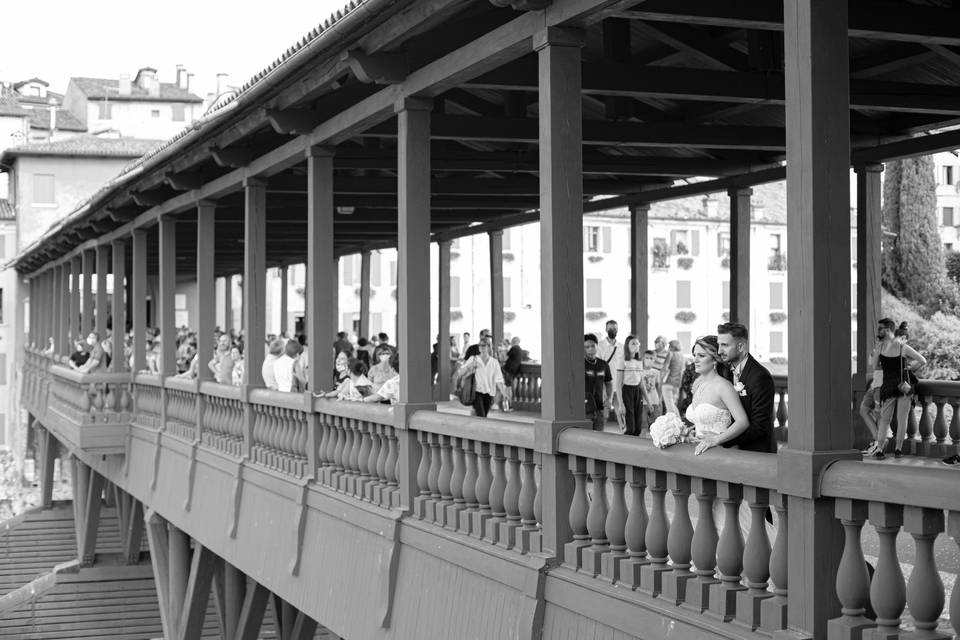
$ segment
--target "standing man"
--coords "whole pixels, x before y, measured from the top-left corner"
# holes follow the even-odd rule
[[[743,450],[771,453],[777,453],[777,448],[773,428],[775,386],[770,372],[751,356],[748,349],[748,329],[740,323],[725,323],[718,326],[718,349],[720,357],[729,367],[732,381],[749,419],[749,426],[740,436],[724,444],[725,447],[736,445]]]
[[[624,366],[623,344],[617,341],[618,329],[618,323],[614,320],[610,320],[606,322],[605,328],[606,336],[600,339],[597,346],[597,357],[605,362],[611,370],[614,378],[613,383],[614,395],[618,394],[617,390],[621,388],[621,379]],[[611,406],[616,407],[617,403],[611,398]],[[615,414],[608,417],[616,418]]]
[[[669,351],[667,347],[667,339],[661,335],[656,337],[654,344],[654,360],[653,367],[662,373],[664,364],[669,354]]]
[[[585,412],[587,419],[591,420],[593,431],[603,431],[606,414],[612,408],[613,380],[610,369],[607,363],[597,357],[597,339],[595,335],[589,333],[584,335],[585,363]]]
[[[224,333],[219,336],[218,343],[218,347],[208,365],[209,370],[212,372],[216,381],[221,384],[231,385],[233,369],[235,363],[231,355],[232,342],[229,334]]]

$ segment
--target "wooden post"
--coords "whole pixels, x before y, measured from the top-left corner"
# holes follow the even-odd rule
[[[281,334],[286,332],[288,328],[288,293],[289,279],[288,266],[285,265],[280,268],[280,320],[279,331]]]
[[[177,374],[176,359],[177,348],[176,341],[175,309],[176,269],[176,252],[175,219],[172,215],[161,216],[159,223],[159,292],[155,315],[161,338],[161,360],[159,368],[161,377],[170,376]]]
[[[110,246],[106,244],[97,245],[96,252],[96,274],[97,288],[95,302],[95,324],[93,328],[97,333],[101,340],[106,339],[107,327],[107,321],[110,314],[107,307],[107,277],[110,266]]]
[[[489,241],[491,289],[491,329],[494,340],[492,354],[496,358],[497,352],[496,346],[504,337],[504,303],[503,268],[503,230],[499,229],[488,232]]]
[[[168,613],[170,624],[179,631],[179,626],[186,596],[190,567],[190,537],[183,531],[169,523],[168,540],[168,574],[169,578]]]
[[[224,322],[223,331],[229,333],[233,326],[233,300],[232,296],[233,288],[233,275],[228,275],[223,278],[224,282],[224,298],[223,302]]]
[[[126,268],[125,259],[126,248],[124,238],[119,238],[112,241],[112,263],[113,285],[112,312],[112,352],[111,371],[116,372],[123,372],[127,364],[124,355],[124,345],[126,329],[126,309],[124,301],[125,289],[124,285]]]
[[[882,218],[881,197],[882,193],[881,176],[883,164],[855,166],[857,194],[857,346],[857,383],[864,385],[865,376],[870,373],[868,359],[875,343],[875,331],[881,308],[881,226]]]
[[[52,508],[53,479],[55,463],[58,456],[58,442],[51,432],[45,428],[41,428],[39,439],[42,453],[41,460],[41,479],[40,483],[41,489],[41,503],[44,508]]]
[[[82,294],[80,324],[78,336],[84,339],[90,332],[95,330],[94,313],[93,284],[93,280],[96,267],[96,254],[94,250],[88,249],[83,251],[81,255],[82,275],[82,283],[81,288]]]
[[[819,476],[824,467],[839,458],[861,458],[852,448],[852,432],[849,426],[851,399],[849,380],[850,363],[849,96],[848,3],[834,0],[784,0],[784,20],[787,165],[788,227],[788,308],[792,310],[789,331],[790,424],[789,445],[780,452],[780,488],[789,495],[789,625],[810,637],[827,637],[827,620],[840,616],[840,606],[833,589],[823,587],[834,583],[844,543],[842,529],[834,514],[833,501],[819,497]]]
[[[363,251],[361,254],[361,275],[360,298],[360,308],[359,329],[358,336],[369,337],[370,323],[371,272],[371,251]]]
[[[539,141],[541,252],[542,416],[536,425],[536,456],[541,466],[542,522],[544,551],[559,555],[571,537],[568,510],[573,494],[573,483],[566,459],[557,453],[557,436],[563,428],[585,425],[582,381],[583,365],[582,163],[581,51],[584,41],[582,32],[549,28],[533,36],[539,64]]]
[[[631,321],[633,335],[639,338],[641,348],[647,348],[649,344],[648,284],[649,262],[648,229],[649,204],[642,203],[630,206],[631,222],[631,289],[630,293],[631,307]]]
[[[72,351],[73,342],[86,337],[81,335],[81,284],[82,260],[80,256],[72,258],[71,262],[70,283],[69,315],[68,322],[70,340],[67,355]]]
[[[263,387],[262,364],[264,360],[263,341],[266,333],[265,308],[266,272],[266,181],[254,178],[247,178],[244,182],[245,200],[244,239],[243,314],[243,326],[246,344],[244,377],[243,384],[254,387]]]
[[[146,230],[138,229],[133,232],[132,295],[133,319],[133,372],[134,374],[146,368],[145,346],[146,336],[146,326],[147,266],[146,261],[147,257]]]
[[[730,317],[731,321],[743,324],[750,328],[751,320],[750,310],[751,234],[751,198],[753,191],[749,188],[733,188],[728,190],[730,201]]]
[[[57,312],[57,319],[55,335],[56,348],[55,353],[61,356],[69,355],[70,351],[69,340],[69,295],[70,261],[65,261],[56,267],[54,301]]]
[[[198,315],[196,327],[197,331],[197,343],[198,381],[213,381],[213,374],[207,365],[213,357],[214,349],[214,331],[216,323],[215,268],[215,252],[201,249],[214,246],[216,213],[215,204],[209,201],[202,201],[197,204],[197,304]]]
[[[314,147],[306,151],[308,188],[308,259],[306,267],[306,329],[308,344],[310,348],[309,389],[314,392],[324,389],[334,365],[332,341],[336,331],[336,311],[328,312],[331,306],[335,309],[338,278],[334,250],[333,149]],[[329,272],[332,264],[334,268],[332,279]]]
[[[451,312],[451,287],[450,270],[452,241],[444,240],[439,243],[439,275],[438,312],[439,316],[438,329],[438,400],[443,403],[449,399],[451,383],[450,334]]]

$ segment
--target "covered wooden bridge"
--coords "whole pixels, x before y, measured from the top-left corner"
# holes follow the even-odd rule
[[[357,2],[311,33],[201,121],[131,167],[15,261],[28,284],[29,335],[25,338],[23,403],[51,452],[54,439],[67,446],[87,475],[85,513],[98,510],[97,483],[110,482],[145,510],[167,637],[197,637],[212,583],[233,630],[251,628],[268,590],[287,602],[304,637],[318,624],[345,638],[466,637],[874,637],[943,637],[944,587],[931,551],[940,534],[960,535],[958,475],[919,458],[899,466],[864,462],[852,447],[850,353],[867,351],[879,307],[880,175],[883,160],[960,147],[960,36],[957,1],[769,0],[368,0]],[[629,204],[633,213],[633,332],[646,336],[647,206],[658,200],[727,189],[732,200],[731,317],[746,317],[749,306],[749,187],[786,177],[788,188],[790,433],[779,455],[653,448],[644,441],[586,430],[582,402],[582,213]],[[130,374],[116,358],[111,373],[76,374],[58,364],[73,337],[97,328],[133,326],[135,372],[143,369],[147,325],[173,331],[175,294],[189,283],[197,300],[200,363],[212,357],[217,277],[243,277],[243,330],[252,346],[264,335],[266,268],[305,262],[311,389],[322,388],[333,361],[327,341],[336,332],[335,262],[341,255],[397,246],[401,404],[361,406],[263,389],[260,349],[249,348],[243,387],[218,386],[201,366],[199,381],[175,379],[175,341],[163,340],[162,375]],[[543,366],[540,415],[533,425],[437,413],[430,384],[430,249],[440,243],[442,273],[448,273],[450,239],[540,220]],[[849,167],[857,174],[857,335],[862,345],[851,345]],[[928,413],[914,450],[921,454],[960,440],[960,418],[946,427],[940,401],[932,432]],[[867,521],[882,542],[871,587],[858,534]],[[912,574],[906,584],[893,542],[902,528],[917,541]],[[439,278],[440,333],[449,328],[449,278]],[[689,496],[704,508],[721,499],[725,518],[701,508],[693,528]],[[249,576],[258,587],[231,591],[223,574]],[[745,501],[753,517],[744,533],[734,516]],[[96,560],[96,536],[86,535],[81,557]],[[147,284],[155,278],[159,295],[148,319]],[[952,621],[960,620],[960,589],[951,590]],[[768,505],[776,512],[773,540],[763,522]],[[49,335],[54,337],[56,356],[40,353]],[[123,353],[123,333],[114,331],[113,351]],[[909,629],[898,631],[907,604]]]

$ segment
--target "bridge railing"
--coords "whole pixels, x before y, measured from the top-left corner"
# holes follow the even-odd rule
[[[310,426],[309,413],[304,409],[304,396],[263,389],[256,389],[249,392],[249,404],[251,427],[250,457],[253,462],[280,473],[298,478],[304,478],[311,473],[308,461],[308,446]]]
[[[836,582],[837,595],[842,607],[842,616],[830,621],[831,637],[859,637],[863,630],[875,629],[876,637],[902,637],[900,627],[906,606],[916,632],[908,637],[943,638],[951,636],[936,632],[948,598],[938,567],[934,551],[939,535],[945,532],[960,545],[960,495],[956,471],[946,469],[865,464],[854,461],[839,461],[827,468],[823,475],[821,490],[823,495],[835,498],[835,514],[845,530],[845,543]],[[874,528],[879,539],[879,551],[872,580],[865,561],[861,532],[867,521]],[[949,595],[949,617],[954,633],[960,638],[960,589],[954,582]],[[914,540],[915,551],[912,558],[905,558],[905,549],[897,547],[897,537],[901,530],[908,532]],[[913,567],[908,580],[904,579],[901,562],[911,562]],[[875,619],[865,617],[869,606],[875,614]],[[955,569],[955,561],[951,557],[949,569]]]
[[[239,458],[244,456],[247,450],[245,439],[249,443],[245,405],[241,388],[205,381],[199,384],[199,392],[202,397],[202,410],[199,415],[200,441],[202,445],[229,456]]]
[[[914,454],[932,457],[942,457],[954,452],[960,441],[960,381],[921,380],[917,387],[917,404],[919,408],[919,418],[916,412],[911,412],[907,433]]]
[[[785,628],[787,600],[786,497],[778,494],[778,456],[729,450],[695,457],[693,446],[681,444],[662,451],[649,441],[572,428],[559,435],[559,451],[565,454],[575,483],[568,512],[573,539],[565,545],[561,559],[564,565],[609,584],[621,584],[700,613],[708,610],[724,621],[736,620],[750,628],[771,632]],[[690,495],[696,499],[696,528],[691,524]],[[777,511],[776,526],[765,523],[771,506]],[[672,518],[667,518],[667,491],[672,495]],[[647,512],[646,491],[650,492],[652,508]],[[717,503],[722,504],[722,511],[713,512]]]
[[[532,425],[419,410],[411,416],[408,429],[415,431],[419,449],[413,461],[417,466],[413,511],[415,517],[442,528],[489,542],[520,553],[541,551],[539,491],[534,464],[534,430]]]

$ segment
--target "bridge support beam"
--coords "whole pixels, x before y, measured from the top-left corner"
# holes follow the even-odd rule
[[[107,336],[107,321],[110,314],[107,304],[107,277],[109,269],[110,253],[110,245],[106,244],[97,245],[96,252],[96,278],[97,286],[95,302],[95,325],[93,328],[97,333],[100,340],[105,340]]]
[[[123,372],[127,365],[124,355],[124,344],[127,320],[126,315],[126,306],[124,302],[126,269],[125,261],[126,249],[125,239],[120,238],[113,241],[112,246],[112,261],[113,287],[112,310],[112,352],[111,371],[116,372]]]
[[[55,462],[58,456],[59,444],[51,432],[34,421],[37,430],[40,450],[41,496],[41,503],[44,508],[52,508],[53,481]]]
[[[735,188],[728,191],[730,202],[730,312],[730,320],[751,327],[750,288],[751,256],[751,198],[753,191],[749,188]]]
[[[503,269],[503,230],[499,229],[488,232],[489,242],[491,296],[491,331],[494,340],[492,354],[496,358],[497,352],[497,345],[504,339],[504,292]]]
[[[94,308],[93,289],[92,285],[95,271],[95,259],[96,255],[94,250],[84,250],[81,255],[82,271],[82,299],[80,315],[81,324],[78,333],[78,338],[85,338],[87,334],[95,330],[94,317]]]
[[[437,399],[443,403],[449,399],[451,383],[450,334],[451,312],[451,278],[450,274],[452,241],[448,240],[439,241],[438,306],[438,364]]]
[[[100,519],[100,515],[104,485],[104,477],[78,459],[74,457],[74,466],[75,474],[73,479],[74,501],[74,513],[77,536],[78,558],[83,566],[90,566],[95,562],[96,545]]]
[[[364,251],[360,253],[361,259],[360,288],[360,306],[359,329],[358,336],[369,337],[370,323],[371,274],[371,251]]]
[[[146,355],[145,350],[147,319],[146,315],[147,281],[147,242],[146,231],[137,229],[133,232],[132,263],[132,293],[131,300],[133,324],[133,373],[143,370],[146,366]]]
[[[648,277],[649,258],[648,229],[649,204],[644,203],[630,206],[631,222],[631,281],[630,300],[632,335],[637,336],[642,348],[648,348],[649,344],[648,295]]]
[[[289,271],[289,267],[285,265],[280,268],[280,314],[279,333],[282,334],[288,332],[288,314],[289,316],[288,303]]]
[[[308,189],[308,257],[306,273],[306,299],[307,309],[305,327],[310,348],[309,391],[320,391],[329,380],[329,372],[333,370],[334,356],[330,344],[337,331],[337,309],[338,261],[334,254],[333,149],[314,146],[306,152]],[[331,277],[330,270],[331,264],[333,268]]]

